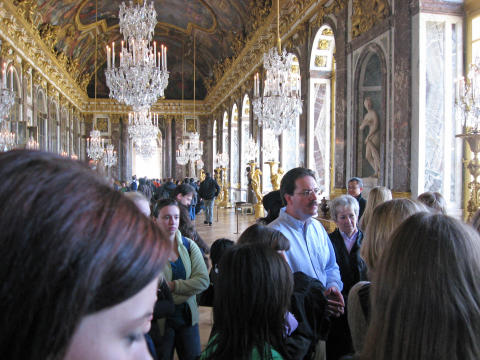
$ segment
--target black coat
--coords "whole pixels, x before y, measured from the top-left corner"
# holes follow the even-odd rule
[[[200,197],[205,200],[211,200],[218,196],[219,192],[220,192],[220,188],[216,181],[212,178],[211,177],[207,177],[200,185],[199,192],[198,192]]]
[[[365,262],[360,256],[360,249],[363,238],[363,233],[359,230],[356,242],[349,253],[345,245],[343,238],[338,229],[335,230],[335,231],[329,234],[330,239],[334,248],[337,263],[340,269],[340,273],[343,284],[344,284],[342,292],[346,303],[346,298],[350,290],[357,282],[367,280],[366,274],[367,272],[367,268]]]

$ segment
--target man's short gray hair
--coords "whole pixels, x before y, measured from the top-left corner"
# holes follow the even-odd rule
[[[361,178],[357,177],[353,177],[349,179],[347,183],[347,187],[350,182],[357,182],[359,186],[359,187],[363,188],[363,182]]]
[[[335,221],[337,221],[337,209],[341,207],[347,207],[353,210],[356,215],[356,216],[358,220],[359,212],[359,204],[358,202],[353,196],[349,195],[342,195],[338,197],[337,197],[331,201],[330,208],[331,218]]]

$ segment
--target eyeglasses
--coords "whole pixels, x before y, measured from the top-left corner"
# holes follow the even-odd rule
[[[319,196],[321,192],[322,191],[318,188],[314,188],[316,189],[311,190],[313,189],[305,190],[300,192],[294,193],[294,194],[302,196],[306,198],[308,198],[315,194],[315,196]]]

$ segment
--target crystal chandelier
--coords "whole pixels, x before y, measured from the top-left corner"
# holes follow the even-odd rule
[[[259,156],[259,150],[257,144],[251,135],[250,136],[246,146],[246,150],[245,154],[247,162],[251,161],[255,162],[258,160]]]
[[[477,58],[475,63],[470,64],[466,80],[465,78],[461,77],[456,88],[457,93],[456,95],[457,115],[461,120],[462,118],[465,131],[476,134],[480,133],[480,58]]]
[[[216,160],[218,166],[224,168],[225,168],[228,166],[229,162],[229,157],[227,153],[217,153]]]
[[[200,158],[201,159],[197,160],[196,164],[197,170],[201,170],[204,166],[204,163],[202,159]]]
[[[25,148],[31,150],[38,150],[39,146],[38,142],[32,137],[34,136],[30,136],[29,140],[27,141],[26,146]]]
[[[105,152],[103,159],[104,165],[107,167],[111,167],[117,164],[117,154],[115,150],[114,151],[114,147],[112,144],[108,144],[106,147]]]
[[[130,137],[133,140],[134,144],[139,144],[147,140],[155,139],[158,135],[159,131],[158,126],[158,114],[152,113],[148,109],[144,109],[137,112],[130,112],[128,116],[129,120],[129,127],[128,129]]]
[[[294,128],[298,115],[302,113],[302,101],[300,97],[300,77],[298,73],[292,71],[293,59],[294,55],[281,50],[281,41],[279,31],[279,1],[277,0],[277,46],[270,49],[268,53],[264,54],[263,60],[266,73],[266,77],[263,89],[263,96],[260,97],[259,74],[256,74],[254,78],[254,99],[252,103],[254,115],[258,118],[259,125],[266,129],[271,129],[277,135],[281,134],[284,130]]]
[[[15,144],[15,134],[7,129],[7,126],[5,122],[0,132],[0,151],[7,151],[12,150]]]
[[[119,18],[120,31],[124,37],[121,46],[118,67],[115,58],[115,43],[107,47],[107,58],[106,83],[110,90],[110,97],[120,102],[133,107],[134,112],[150,107],[160,97],[164,97],[164,90],[168,83],[169,75],[167,69],[167,48],[162,44],[158,53],[156,43],[151,44],[156,23],[156,12],[152,2],[148,7],[145,0],[143,5],[134,5],[130,0],[128,8],[123,2],[120,7]]]
[[[90,132],[90,136],[87,140],[87,153],[88,157],[94,161],[98,161],[102,159],[104,155],[104,139],[101,138],[99,130],[94,129]]]
[[[186,165],[190,161],[193,163],[200,160],[203,154],[203,141],[199,141],[199,133],[195,132],[190,132],[187,139],[181,144],[180,144],[176,153],[176,159],[178,164],[182,165]],[[196,69],[196,39],[194,33],[193,40],[193,56],[194,54],[193,63],[193,113],[195,118],[195,98]],[[182,72],[182,103],[183,101],[183,70]],[[183,69],[183,61],[182,63],[182,71]]]
[[[151,139],[146,138],[139,141],[135,144],[135,148],[137,153],[139,154],[145,159],[151,158],[155,152],[157,148],[155,141],[157,141],[153,138],[149,138]]]
[[[176,152],[176,160],[178,164],[183,165],[187,164],[190,161],[195,162],[202,159],[200,158],[203,154],[203,141],[199,141],[199,133],[189,133],[188,138],[181,144],[179,146]]]
[[[266,131],[264,134],[264,142],[262,148],[262,152],[264,155],[264,160],[274,160],[277,158],[279,151],[279,146],[277,138],[273,132],[271,131]]]
[[[15,99],[15,94],[13,90],[7,88],[6,79],[6,63],[3,63],[2,74],[2,79],[0,91],[0,122],[7,117],[11,108],[14,103]]]

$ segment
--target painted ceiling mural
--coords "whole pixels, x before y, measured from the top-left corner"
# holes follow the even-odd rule
[[[168,69],[170,73],[170,81],[166,91],[166,99],[181,99],[182,69],[183,67],[184,99],[193,99],[193,33],[196,38],[196,99],[203,99],[207,92],[204,82],[213,77],[214,65],[233,55],[236,49],[232,44],[235,39],[245,37],[247,32],[251,30],[251,22],[257,9],[271,6],[271,0],[154,0],[158,23],[155,30],[154,40],[168,46]],[[122,40],[118,24],[118,13],[121,0],[76,0],[17,0],[16,3],[28,2],[35,10],[33,25],[45,30],[45,37],[50,37],[50,43],[57,55],[65,57],[76,65],[81,85],[85,87],[89,96],[94,98],[95,38],[95,29],[98,29],[97,44],[97,97],[108,97],[108,89],[105,84],[104,72],[106,59],[105,48],[108,43]]]

